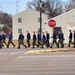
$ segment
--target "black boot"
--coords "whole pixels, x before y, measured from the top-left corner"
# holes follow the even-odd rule
[[[14,44],[13,49],[15,46]]]
[[[18,49],[20,49],[20,46],[18,46]]]
[[[8,44],[7,47],[8,48],[9,48]]]

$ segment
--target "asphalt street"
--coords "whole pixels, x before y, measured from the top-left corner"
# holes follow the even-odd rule
[[[26,51],[29,49],[25,49],[23,48],[19,49],[13,48],[15,49],[11,48],[8,48],[10,49],[4,48],[6,49],[0,49],[0,75],[75,75],[75,52],[59,52],[43,53],[34,53],[30,54],[29,52],[29,55]]]

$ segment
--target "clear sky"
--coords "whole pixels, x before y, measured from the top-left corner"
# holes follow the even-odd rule
[[[26,3],[29,1],[33,1],[31,0],[0,0],[0,10],[1,10],[7,13],[14,15],[16,14],[16,1],[18,1],[18,12],[20,12],[26,9]]]
[[[1,10],[7,13],[14,15],[16,14],[16,1],[18,1],[18,12],[24,11],[26,8],[26,3],[29,1],[33,1],[31,0],[0,0],[0,10]],[[64,1],[69,1],[67,0],[61,0]]]

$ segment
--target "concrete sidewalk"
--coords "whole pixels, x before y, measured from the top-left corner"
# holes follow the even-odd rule
[[[27,51],[26,53],[44,53],[57,52],[74,52],[75,50],[75,48],[50,48],[46,49],[48,48],[45,48],[41,49],[32,49]]]

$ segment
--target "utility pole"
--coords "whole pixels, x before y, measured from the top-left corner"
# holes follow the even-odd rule
[[[19,0],[16,0],[16,14],[18,14],[18,10],[19,4]]]
[[[42,37],[42,4],[41,0],[40,1],[40,34]]]

